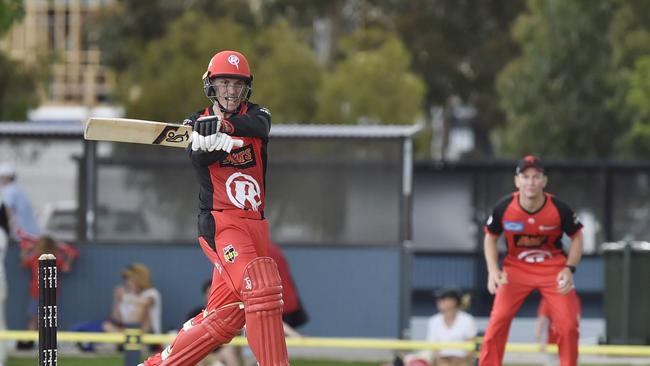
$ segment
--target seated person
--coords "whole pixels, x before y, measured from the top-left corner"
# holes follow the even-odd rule
[[[123,284],[114,287],[112,311],[110,318],[98,321],[78,324],[72,327],[71,331],[104,332],[122,332],[129,325],[139,325],[144,333],[162,333],[162,302],[160,293],[153,285],[148,267],[141,263],[135,263],[126,267],[122,272]],[[94,348],[92,344],[79,344],[82,350],[91,352]]]
[[[139,263],[135,263],[128,266],[122,273],[124,284],[116,286],[114,290],[114,297],[111,318],[106,320],[102,324],[102,330],[106,332],[122,332],[127,324],[139,324],[144,333],[162,333],[162,302],[160,293],[153,285],[150,278],[150,272],[146,265]]]
[[[428,322],[426,340],[430,342],[462,342],[471,341],[477,336],[477,327],[475,322],[473,316],[461,310],[467,306],[468,299],[464,302],[460,289],[448,288],[436,292],[437,304],[438,313],[432,316]],[[408,366],[426,366],[430,365],[441,366],[468,366],[472,365],[473,354],[469,351],[457,349],[445,349],[434,351],[424,351],[405,356],[404,360],[404,364]]]

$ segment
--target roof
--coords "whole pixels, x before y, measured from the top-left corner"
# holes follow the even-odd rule
[[[274,125],[271,131],[271,137],[290,138],[387,138],[394,138],[409,137],[422,130],[422,125],[417,124],[415,125],[308,125],[286,124],[284,125]]]
[[[79,121],[68,121],[54,122],[50,121],[48,122],[0,122],[0,137],[8,136],[13,137],[42,137],[65,138],[81,138],[83,135],[83,124]]]
[[[280,124],[272,126],[271,137],[282,138],[364,138],[369,139],[410,137],[422,129],[422,124],[410,125],[315,125]],[[34,137],[71,138],[81,138],[83,134],[83,123],[79,121],[49,121],[47,122],[0,122],[0,137],[21,137],[25,138]]]

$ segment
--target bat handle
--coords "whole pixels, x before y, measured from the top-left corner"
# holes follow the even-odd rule
[[[233,139],[233,147],[242,147],[244,143],[244,141],[240,139]]]

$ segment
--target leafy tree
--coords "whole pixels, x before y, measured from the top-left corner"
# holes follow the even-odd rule
[[[91,33],[90,38],[92,42],[97,42],[102,51],[103,63],[116,70],[125,71],[151,41],[158,40],[166,34],[170,25],[188,12],[196,12],[206,15],[201,20],[205,22],[212,23],[228,19],[242,26],[252,26],[257,22],[246,2],[235,0],[223,0],[219,1],[205,0],[180,1],[176,0],[160,0],[153,2],[134,0],[118,0],[100,12],[96,20],[96,25]]]
[[[23,0],[0,0],[0,36],[9,29],[13,23],[20,20],[24,15],[24,7]]]
[[[650,152],[650,56],[643,56],[637,60],[635,68],[629,77],[630,87],[627,95],[626,102],[627,106],[633,111],[633,123],[631,129],[627,132],[622,141],[622,148],[625,152],[630,153],[634,156],[647,157]]]
[[[275,123],[304,123],[313,121],[317,107],[317,94],[321,88],[323,74],[324,70],[316,61],[313,53],[307,43],[303,42],[297,37],[295,32],[286,21],[278,21],[265,28],[256,41],[259,56],[253,59],[255,68],[253,71],[255,80],[259,80],[254,85],[253,99],[258,100],[270,109]]]
[[[548,157],[607,157],[615,151],[615,141],[627,127],[625,120],[619,118],[609,105],[616,97],[616,87],[610,78],[613,70],[612,51],[608,33],[612,23],[612,15],[616,10],[616,3],[605,0],[592,1],[530,0],[526,13],[519,16],[513,29],[513,36],[522,49],[521,56],[507,65],[498,80],[498,90],[501,97],[501,104],[506,113],[507,123],[501,134],[503,138],[503,153],[518,155],[532,152]]]
[[[457,98],[476,109],[476,117],[471,121],[476,143],[474,155],[486,156],[493,155],[493,148],[489,136],[491,130],[503,124],[504,116],[498,102],[499,98],[496,89],[496,76],[507,62],[516,56],[517,49],[510,36],[509,29],[515,17],[525,9],[524,1],[502,0],[416,0],[410,1],[374,0],[373,2],[389,13],[397,30],[413,57],[413,70],[423,78],[427,86],[426,102],[427,106],[440,106],[444,108],[445,125],[450,126],[452,118],[452,110]]]
[[[643,1],[627,1],[618,3],[619,7],[613,17],[610,37],[613,48],[613,61],[616,65],[611,77],[616,86],[617,93],[612,105],[618,113],[620,119],[631,121],[632,125],[618,142],[618,149],[623,156],[647,158],[650,144],[650,106],[649,102],[650,88],[650,3]]]
[[[248,56],[254,54],[252,35],[246,28],[229,20],[211,21],[205,16],[197,12],[186,12],[183,17],[170,25],[167,33],[160,39],[151,43],[120,80],[120,92],[125,104],[126,115],[133,118],[142,118],[156,120],[181,121],[190,114],[209,103],[203,92],[201,80],[210,59],[215,52],[222,49],[238,49]]]
[[[387,35],[385,40],[376,49],[366,49],[369,45],[377,41],[377,34],[371,31],[368,37],[362,36],[351,43],[358,46],[356,52],[348,51],[345,59],[337,64],[335,71],[325,80],[321,94],[317,117],[318,122],[350,124],[363,123],[408,124],[413,123],[420,114],[425,88],[423,81],[409,70],[411,59],[403,43],[393,35]],[[349,42],[342,42],[342,49],[353,49]]]
[[[0,121],[26,121],[28,109],[38,106],[38,97],[34,91],[36,88],[34,78],[25,68],[16,62],[11,60],[0,52]]]
[[[36,106],[38,102],[38,98],[34,92],[35,86],[35,79],[32,74],[22,66],[8,58],[5,54],[0,51],[0,121],[22,121],[26,119],[28,109]],[[2,35],[11,27],[13,23],[20,20],[24,15],[24,5],[22,0],[0,0],[0,35]]]

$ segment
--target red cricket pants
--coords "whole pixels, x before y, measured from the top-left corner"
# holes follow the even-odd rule
[[[222,212],[214,211],[212,213],[216,227],[215,238],[216,252],[204,238],[200,237],[199,242],[204,253],[214,265],[213,276],[207,308],[208,312],[226,305],[242,301],[241,294],[243,283],[243,272],[247,265],[254,259],[261,256],[267,256],[269,241],[268,221],[261,219],[238,217],[235,212],[226,211]]]
[[[485,336],[482,345],[480,355],[480,366],[493,366],[502,365],[506,343],[508,338],[511,322],[525,299],[533,290],[538,290],[549,305],[550,315],[556,327],[560,366],[577,366],[578,353],[579,321],[579,310],[574,297],[577,296],[573,288],[566,296],[558,292],[556,279],[558,274],[564,267],[566,259],[558,256],[541,263],[525,263],[515,259],[506,258],[502,269],[507,275],[508,283],[499,287],[496,293]]]

